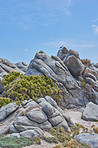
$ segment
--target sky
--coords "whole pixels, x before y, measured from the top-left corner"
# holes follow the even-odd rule
[[[93,62],[98,63],[98,0],[0,0],[0,58],[4,58],[14,63],[23,61],[29,64],[30,60],[34,58],[35,54],[41,50],[43,50],[46,54],[51,55],[57,55],[60,46],[65,46],[68,50],[71,49],[75,50],[79,52],[80,58],[85,59],[85,58],[89,59]]]

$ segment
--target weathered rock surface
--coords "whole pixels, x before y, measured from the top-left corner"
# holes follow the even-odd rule
[[[73,55],[68,55],[70,56],[65,57],[63,61],[64,63],[67,67],[71,73],[74,77],[78,77],[78,76],[82,75],[83,72],[85,67],[80,60]]]
[[[18,68],[25,72],[27,71],[28,65],[24,62],[19,62],[15,64]]]
[[[9,136],[19,136],[19,135],[27,137],[32,138],[38,136],[36,137],[41,137],[43,134],[42,130],[44,130],[48,131],[53,127],[57,126],[62,127],[68,130],[69,128],[69,126],[73,126],[74,125],[69,116],[64,117],[64,113],[62,109],[59,108],[57,104],[51,97],[47,96],[44,98],[39,98],[41,99],[37,100],[37,103],[33,101],[28,102],[26,101],[26,105],[23,106],[25,107],[20,106],[22,107],[16,111],[16,116],[14,120],[10,126],[8,128],[7,126],[7,131],[10,135]],[[11,103],[7,105],[6,106],[1,108],[3,112],[6,112],[9,106],[10,107],[15,103]],[[7,115],[2,118],[2,122],[9,114],[9,113],[13,113],[8,111]],[[3,114],[2,111],[0,115]],[[17,134],[18,132],[20,134],[18,135]],[[15,135],[12,133],[16,133]],[[70,124],[71,122],[72,124],[72,125]],[[14,108],[13,111],[15,110]]]
[[[81,92],[81,87],[79,86],[77,82],[74,78],[70,73],[70,72],[66,66],[65,66],[63,62],[59,57],[51,56],[51,57],[46,54],[42,51],[36,54],[34,59],[32,60],[31,61],[26,72],[26,75],[35,75],[35,73],[35,71],[33,74],[33,70],[37,69],[36,70],[38,71],[36,74],[37,75],[39,75],[39,72],[42,74],[45,74],[53,80],[62,91],[62,102],[63,107],[69,107],[69,108],[77,106],[81,106],[87,104],[89,102],[87,98],[83,102],[84,95],[84,91],[82,90]],[[30,74],[29,72],[30,70]]]
[[[0,58],[0,73],[4,72],[9,73],[12,71],[16,71],[22,73],[24,73],[22,70],[17,67],[17,66],[6,59],[4,59]]]
[[[0,121],[3,121],[6,117],[12,113],[17,109],[18,109],[18,105],[15,103],[9,103],[8,105],[4,106],[3,105],[0,109]]]
[[[78,135],[77,135],[74,137],[78,142],[83,143],[81,142],[88,144],[90,146],[92,147],[90,148],[98,148],[98,134],[92,133],[93,134],[86,133],[82,133]]]
[[[98,105],[95,104],[91,102],[89,102],[86,106],[86,107],[82,113],[82,119],[90,121],[98,121]]]

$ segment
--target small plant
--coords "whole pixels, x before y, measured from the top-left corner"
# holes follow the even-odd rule
[[[85,79],[81,81],[81,87],[82,89],[85,88],[86,84]]]
[[[98,134],[98,127],[95,127],[95,125],[92,125],[92,127],[94,131],[94,132]]]
[[[44,135],[43,139],[47,142],[52,143],[58,143],[58,139],[55,137],[45,137]]]
[[[1,107],[8,104],[9,102],[10,104],[10,98],[0,97],[0,107]]]
[[[33,143],[35,143],[41,145],[41,141],[39,137],[34,137],[33,139]]]
[[[52,148],[62,148],[62,145],[56,145]]]
[[[90,64],[91,61],[87,59],[81,59],[81,61],[86,67],[89,63]]]

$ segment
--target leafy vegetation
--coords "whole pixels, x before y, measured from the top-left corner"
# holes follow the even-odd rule
[[[10,104],[10,98],[0,97],[0,107],[1,107],[8,104],[9,102]]]
[[[4,92],[2,93],[2,97],[7,97],[11,99],[11,101],[18,101],[18,105],[19,103],[20,105],[21,101],[31,99],[35,100],[35,101],[41,97],[45,97],[47,95],[51,96],[54,100],[59,101],[61,97],[61,91],[48,76],[44,75],[40,76],[26,76],[22,74],[18,73],[20,72],[14,72],[14,71],[8,74],[9,75],[4,75],[4,80],[3,78],[2,83],[4,86]]]
[[[22,137],[19,138],[15,137],[3,137],[1,138],[0,139],[0,147],[13,148],[22,148],[23,146],[27,146],[32,145],[34,141],[28,138]]]
[[[79,124],[76,124],[76,126],[73,126],[71,129],[71,131],[66,131],[62,128],[58,127],[52,128],[50,132],[51,132],[51,134],[59,140],[57,141],[62,143],[62,147],[71,148],[90,148],[90,146],[86,145],[88,144],[82,143],[81,144],[77,142],[77,141],[73,139],[74,136],[79,134],[80,133],[80,129],[82,129],[83,132],[88,132],[88,129],[83,126]],[[61,148],[61,145],[57,145],[53,148]]]

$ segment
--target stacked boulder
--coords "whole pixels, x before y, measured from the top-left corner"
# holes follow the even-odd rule
[[[59,57],[55,56],[51,56],[51,57],[46,54],[42,51],[38,52],[40,53],[36,53],[35,57],[31,61],[25,74],[28,75],[42,75],[42,74],[46,75],[53,80],[58,87],[62,90],[62,99],[61,104],[63,107],[72,108],[78,106],[83,106],[89,102],[89,101],[85,94],[84,90],[81,89],[81,86],[77,81],[72,75],[69,69],[68,68]],[[82,67],[81,69],[82,71],[79,71],[79,73],[83,73],[82,72],[84,70],[84,66],[81,62]]]
[[[43,130],[49,131],[51,128],[57,126],[62,127],[67,130],[69,129],[69,127],[74,125],[70,118],[57,104],[51,97],[47,96],[45,98],[41,98],[37,100],[37,104],[35,101],[31,100],[28,101],[26,100],[22,102],[22,106],[18,109],[18,107],[15,103],[11,103],[1,108],[0,111],[1,118],[0,119],[1,123],[5,124],[4,123],[4,120],[6,120],[10,118],[8,117],[12,115],[10,114],[14,114],[14,119],[12,123],[11,121],[10,127],[9,125],[6,132],[10,135],[7,136],[18,136],[16,137],[22,136],[31,138],[36,137],[40,137],[44,135]],[[0,134],[0,135],[5,134],[3,131]],[[2,113],[3,111],[3,115]],[[6,111],[6,115],[5,113]],[[4,131],[5,133],[5,130]]]

